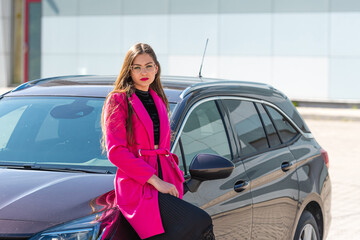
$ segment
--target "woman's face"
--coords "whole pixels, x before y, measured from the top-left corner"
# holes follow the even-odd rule
[[[150,84],[154,81],[158,68],[150,55],[145,53],[146,54],[141,54],[136,57],[135,58],[131,67],[131,71],[130,74],[134,83],[135,88],[144,91],[148,91]]]

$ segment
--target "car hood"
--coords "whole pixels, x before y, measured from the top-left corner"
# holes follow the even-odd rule
[[[108,195],[114,195],[113,182],[115,175],[109,174],[99,174],[60,172],[6,169],[0,169],[0,236],[6,234],[29,234],[38,232],[46,229],[52,226],[82,217],[114,207],[114,197],[105,197]]]

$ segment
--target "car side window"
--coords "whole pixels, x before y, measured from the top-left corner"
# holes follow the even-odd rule
[[[289,142],[290,141],[298,134],[297,130],[293,127],[287,119],[276,110],[273,108],[269,106],[265,106],[268,111],[279,133],[283,143]]]
[[[230,118],[235,130],[241,146],[241,155],[247,155],[266,150],[269,148],[265,132],[258,114],[254,105],[252,102],[240,100],[223,100],[224,103],[228,109],[230,114]]]
[[[217,106],[214,101],[208,101],[197,106],[190,114],[184,126],[181,136],[181,141],[187,170],[195,155],[202,153],[206,153],[218,155],[231,160],[231,154],[228,139],[222,118],[220,114]],[[179,144],[175,148],[175,153],[181,155]]]
[[[262,119],[265,129],[267,135],[269,140],[270,147],[275,147],[281,145],[280,139],[278,134],[275,129],[274,126],[265,110],[262,105],[263,104],[256,103],[257,108]]]
[[[175,147],[173,153],[178,156],[179,162],[179,167],[186,175],[186,170],[188,170],[184,168],[183,159],[181,151],[180,146],[181,139],[179,139],[179,141],[177,145]]]

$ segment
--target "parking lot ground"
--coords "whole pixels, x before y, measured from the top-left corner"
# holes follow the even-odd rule
[[[344,109],[298,109],[302,115],[317,141],[328,152],[330,167],[329,171],[332,183],[332,221],[327,240],[350,239],[359,239],[360,229],[360,110]]]

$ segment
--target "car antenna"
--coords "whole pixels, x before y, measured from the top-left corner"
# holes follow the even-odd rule
[[[199,72],[199,76],[198,76],[201,80],[202,82],[202,77],[201,73],[204,59],[208,43],[209,38],[207,38],[206,41],[206,43],[204,51],[202,58],[202,60]]]

